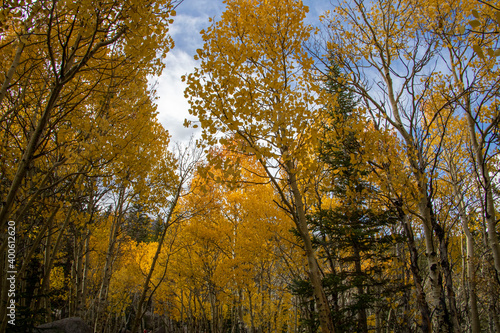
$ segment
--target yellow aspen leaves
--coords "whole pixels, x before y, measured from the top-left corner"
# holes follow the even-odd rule
[[[267,6],[257,6],[257,2],[247,1],[227,1],[227,8],[219,22],[215,22],[202,34],[206,43],[202,49],[198,49],[195,57],[201,59],[201,66],[185,78],[188,85],[185,93],[190,99],[191,106],[190,113],[199,118],[203,132],[208,139],[207,145],[214,143],[218,135],[240,135],[253,137],[249,141],[254,150],[266,157],[277,156],[278,150],[286,146],[288,151],[295,151],[301,136],[314,131],[314,122],[309,121],[316,117],[313,94],[319,90],[312,82],[311,70],[312,60],[300,46],[309,36],[310,28],[301,23],[308,9],[296,1],[270,1],[263,3]],[[265,140],[274,149],[266,149],[261,145]],[[254,140],[259,138],[264,141]]]

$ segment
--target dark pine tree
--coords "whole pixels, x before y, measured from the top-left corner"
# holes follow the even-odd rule
[[[320,146],[319,158],[326,166],[326,178],[330,180],[326,187],[325,194],[335,202],[329,209],[321,209],[308,217],[313,236],[313,241],[328,269],[324,272],[323,284],[329,300],[336,332],[369,332],[368,315],[375,313],[378,307],[387,306],[384,300],[395,291],[394,285],[385,275],[385,270],[393,253],[391,249],[401,238],[393,233],[398,218],[394,211],[371,206],[372,199],[377,191],[377,187],[366,180],[371,169],[367,161],[362,157],[364,148],[355,130],[349,125],[356,110],[356,100],[343,81],[341,72],[337,66],[332,65],[325,89],[337,98],[334,106],[326,106],[330,120],[324,124],[325,134]],[[304,300],[302,314],[308,313],[312,298],[312,289],[307,287],[308,280],[299,280],[293,284],[292,291]],[[302,321],[304,330],[310,332],[315,328],[314,317],[304,316]]]
[[[133,203],[129,213],[127,214],[124,225],[124,229],[127,235],[137,242],[149,242],[154,240],[155,236],[155,224],[153,220],[144,212],[144,208],[141,204],[137,203]]]

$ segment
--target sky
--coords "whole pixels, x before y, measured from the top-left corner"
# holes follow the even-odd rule
[[[172,142],[185,142],[200,129],[184,128],[184,118],[193,119],[189,114],[189,105],[184,96],[185,85],[181,80],[181,76],[192,72],[198,63],[193,57],[197,48],[202,48],[203,44],[200,31],[210,25],[208,18],[219,19],[226,5],[220,0],[184,0],[176,10],[177,14],[170,28],[170,34],[174,40],[175,46],[168,54],[165,62],[166,66],[161,76],[157,79],[158,119],[170,133]],[[306,23],[317,25],[319,16],[331,6],[329,0],[303,0],[304,4],[309,7]]]

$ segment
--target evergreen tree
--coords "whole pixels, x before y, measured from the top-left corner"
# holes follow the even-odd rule
[[[372,207],[372,199],[377,191],[376,187],[367,180],[370,168],[364,157],[364,147],[354,127],[349,125],[356,119],[356,100],[343,82],[341,73],[337,65],[332,65],[325,89],[336,97],[336,106],[327,106],[328,118],[324,125],[324,134],[318,157],[325,164],[328,183],[324,185],[324,194],[333,203],[327,208],[323,207],[307,218],[313,233],[313,241],[326,267],[323,278],[323,284],[329,300],[336,332],[368,332],[369,327],[368,320],[369,315],[383,305],[387,294],[394,293],[384,271],[390,259],[392,244],[400,239],[394,232],[394,226],[397,221],[395,212],[377,207]],[[291,290],[305,301],[301,304],[309,308],[312,297],[306,281],[295,281]],[[306,331],[314,331],[314,318],[305,316],[302,322]]]
[[[151,241],[155,238],[154,221],[146,214],[143,206],[138,203],[134,203],[131,208],[131,210],[127,217],[125,221],[124,229],[128,236],[132,239],[138,242],[147,242]]]

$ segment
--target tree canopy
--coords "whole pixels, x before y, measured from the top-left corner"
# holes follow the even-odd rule
[[[31,332],[42,323],[68,317],[81,317],[92,331],[101,333],[150,331],[231,333],[300,332],[500,332],[499,157],[499,3],[495,1],[430,1],[412,0],[334,1],[312,27],[306,0],[224,0],[225,11],[200,32],[203,42],[193,56],[197,66],[182,77],[192,119],[185,126],[202,129],[188,144],[170,142],[169,125],[159,123],[153,80],[167,70],[163,61],[175,44],[168,31],[174,26],[177,6],[190,6],[189,1],[162,0],[105,2],[37,1],[5,1],[0,12],[0,197],[0,331]]]

